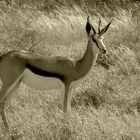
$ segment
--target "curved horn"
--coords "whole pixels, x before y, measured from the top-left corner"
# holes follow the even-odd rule
[[[100,29],[101,23],[101,18],[99,16],[99,22],[98,29],[98,33],[102,32],[101,31]]]

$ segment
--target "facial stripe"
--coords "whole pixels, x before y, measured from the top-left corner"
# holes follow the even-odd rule
[[[99,49],[100,49],[100,48],[96,40],[92,37],[93,42],[94,42]]]
[[[29,64],[27,64],[27,68],[33,72],[34,73],[41,76],[50,77],[54,77],[59,79],[63,81],[64,80],[64,76],[58,73],[54,73],[43,70]]]

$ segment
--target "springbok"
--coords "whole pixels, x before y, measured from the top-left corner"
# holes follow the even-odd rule
[[[2,120],[6,130],[7,131],[9,132],[8,123],[7,123],[4,111],[4,107],[6,102],[10,97],[11,93],[18,87],[21,81],[22,81],[29,87],[41,90],[42,89],[47,91],[48,87],[53,88],[58,85],[58,86],[63,85],[65,88],[64,93],[65,91],[64,98],[64,112],[67,114],[72,106],[70,106],[71,102],[71,90],[73,86],[75,86],[78,81],[82,78],[91,70],[95,63],[98,55],[100,52],[104,54],[106,53],[106,48],[103,42],[103,35],[107,30],[111,23],[110,21],[101,31],[100,28],[101,20],[99,21],[98,32],[98,34],[96,31],[89,21],[89,17],[88,16],[86,26],[86,30],[88,38],[87,47],[83,57],[78,60],[75,61],[71,59],[64,57],[57,56],[55,57],[48,57],[39,55],[34,53],[23,51],[16,51],[18,50],[8,52],[0,57],[0,74],[1,80],[3,84],[0,94],[0,112]],[[51,80],[52,82],[49,81]]]

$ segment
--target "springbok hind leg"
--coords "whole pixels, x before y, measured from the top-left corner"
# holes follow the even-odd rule
[[[9,130],[8,123],[7,123],[4,111],[5,102],[3,102],[2,97],[2,95],[5,95],[8,88],[3,86],[0,93],[0,113],[3,123],[5,127],[5,131],[8,132],[9,132]]]
[[[11,138],[9,139],[14,140],[14,137],[10,135],[10,132],[6,118],[4,110],[5,106],[5,102],[6,103],[3,99],[2,96],[0,96],[1,97],[0,100],[1,98],[0,103],[0,113],[4,126],[4,132],[7,136],[8,133],[8,139]],[[4,95],[7,93],[8,88],[3,86],[1,91],[0,94],[0,95]]]
[[[10,97],[13,91],[18,88],[19,85],[21,81],[22,77],[20,77],[10,86],[4,86],[7,85],[3,83],[3,86],[0,93],[0,113],[5,129],[6,133],[10,134],[10,132],[6,118],[5,114],[4,109],[6,103]],[[14,138],[15,137],[11,136],[11,139],[14,140]]]

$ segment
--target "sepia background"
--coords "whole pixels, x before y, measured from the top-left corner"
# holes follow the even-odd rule
[[[59,90],[41,91],[29,88],[23,83],[21,83],[20,88],[15,91],[6,105],[5,110],[6,115],[11,132],[17,140],[140,140],[140,1],[138,0],[0,0],[0,55],[11,50],[24,50],[48,56],[63,56],[72,58],[76,60],[82,57],[85,51],[87,44],[87,35],[85,31],[85,28],[87,16],[90,16],[90,20],[93,26],[97,29],[100,17],[102,21],[102,28],[110,21],[112,20],[112,24],[107,32],[104,36],[104,41],[108,51],[106,55],[99,55],[96,65],[89,75],[86,76],[72,92],[72,114],[67,121],[64,121],[63,104],[63,96]],[[4,132],[2,120],[0,118],[0,140],[8,140],[8,135]]]

